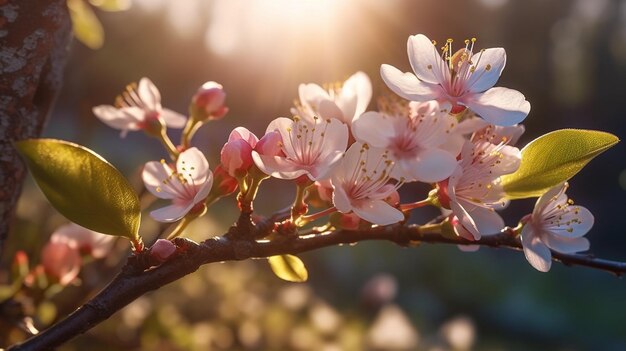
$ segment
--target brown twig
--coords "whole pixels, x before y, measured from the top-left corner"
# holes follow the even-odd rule
[[[508,231],[496,235],[484,236],[477,242],[455,237],[445,237],[438,233],[420,230],[420,226],[408,226],[396,225],[361,231],[349,231],[341,230],[305,236],[293,236],[266,241],[245,240],[231,237],[218,237],[207,240],[199,244],[179,238],[175,241],[179,249],[178,254],[170,260],[159,267],[153,268],[146,267],[145,261],[135,256],[130,257],[127,263],[113,281],[96,296],[63,320],[46,330],[22,343],[10,347],[8,351],[27,350],[46,350],[53,349],[76,336],[85,332],[108,318],[114,313],[144,294],[177,280],[195,271],[202,265],[213,262],[243,260],[251,258],[260,258],[283,254],[296,254],[336,245],[353,243],[370,240],[385,240],[404,246],[422,243],[437,243],[463,245],[474,245],[521,250],[520,240]],[[567,265],[579,265],[610,272],[618,276],[626,273],[626,263],[598,259],[584,254],[566,254],[553,253],[553,259]]]

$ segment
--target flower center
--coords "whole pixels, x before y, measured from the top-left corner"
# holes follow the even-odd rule
[[[319,117],[315,116],[313,118],[314,124],[311,126],[309,122],[303,121],[300,117],[296,116],[293,118],[294,122],[293,127],[287,129],[294,152],[295,161],[302,165],[313,165],[317,163],[324,149],[324,145],[326,138],[326,131],[331,121],[328,119],[323,122],[321,122]]]

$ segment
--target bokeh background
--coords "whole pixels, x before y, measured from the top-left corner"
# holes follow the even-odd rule
[[[225,86],[230,113],[225,118],[202,128],[192,143],[205,151],[212,166],[219,162],[219,151],[233,127],[243,125],[259,135],[273,118],[288,115],[300,83],[341,81],[360,69],[371,77],[375,96],[388,93],[377,71],[385,62],[409,71],[405,40],[410,34],[423,33],[434,40],[478,38],[477,47],[505,47],[509,60],[498,85],[523,91],[532,106],[521,145],[549,131],[568,127],[604,130],[626,139],[626,0],[453,0],[246,0],[133,0],[131,8],[123,12],[96,12],[107,35],[102,49],[92,50],[77,42],[72,45],[63,90],[43,135],[74,141],[94,149],[135,181],[141,164],[165,156],[158,142],[140,133],[131,133],[124,139],[92,116],[91,107],[111,102],[126,84],[147,75],[159,87],[166,107],[185,113],[191,96],[204,81],[215,80]],[[519,252],[488,249],[466,254],[453,247],[423,245],[417,248],[402,248],[386,243],[361,243],[353,247],[334,247],[302,255],[311,276],[306,284],[286,283],[275,278],[264,260],[209,265],[182,280],[139,299],[106,322],[65,346],[63,350],[449,350],[626,350],[626,282],[603,272],[557,264],[545,275],[534,270]],[[597,222],[588,236],[595,256],[626,261],[626,146],[622,142],[593,161],[571,181],[570,196],[593,212]],[[12,249],[20,248],[36,253],[44,238],[65,220],[47,205],[38,189],[29,181],[18,211],[21,240],[13,236]],[[82,284],[65,290],[54,297],[62,316],[107,282],[126,255],[126,243],[119,243],[119,249],[104,262],[89,264],[82,273]],[[190,236],[197,240],[222,233],[238,216],[232,197],[212,207],[206,217],[190,229]],[[262,189],[256,208],[267,214],[292,202],[292,184],[272,180]],[[533,200],[513,203],[505,212],[509,226],[532,210]],[[142,231],[150,242],[160,228],[145,215]],[[405,187],[402,197],[415,200],[424,194],[423,187]],[[414,211],[414,222],[427,222],[436,211]]]

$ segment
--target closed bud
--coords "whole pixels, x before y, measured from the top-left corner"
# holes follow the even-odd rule
[[[151,257],[155,259],[158,263],[162,263],[166,261],[176,250],[176,245],[170,241],[165,239],[158,239],[152,246],[150,249],[150,253]]]
[[[239,177],[244,176],[253,164],[252,153],[253,148],[245,139],[236,139],[228,142],[222,148],[220,157],[222,165],[229,175],[233,177]]]
[[[190,109],[191,114],[193,118],[199,121],[214,120],[220,119],[228,112],[228,108],[224,104],[226,95],[221,84],[211,81],[205,83],[201,86],[193,97]]]

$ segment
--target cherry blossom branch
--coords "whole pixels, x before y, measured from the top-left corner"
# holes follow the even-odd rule
[[[151,262],[147,251],[137,256],[131,256],[119,274],[97,295],[66,318],[48,329],[22,343],[11,346],[7,351],[28,350],[46,350],[54,348],[94,327],[139,297],[194,272],[202,265],[214,262],[243,260],[253,258],[261,258],[284,254],[296,254],[332,246],[372,240],[384,240],[403,246],[414,246],[422,243],[468,245],[474,245],[521,250],[519,238],[513,235],[513,230],[509,229],[496,235],[484,236],[479,240],[471,241],[458,237],[446,237],[441,235],[439,226],[394,225],[359,231],[338,230],[301,236],[281,236],[274,239],[257,241],[250,239],[254,234],[244,238],[228,234],[210,239],[198,244],[183,238],[174,239],[177,246],[177,253],[170,260],[155,268],[149,268]],[[553,251],[553,259],[568,266],[577,265],[606,271],[620,276],[626,272],[626,263],[599,259],[583,254],[561,254]]]

